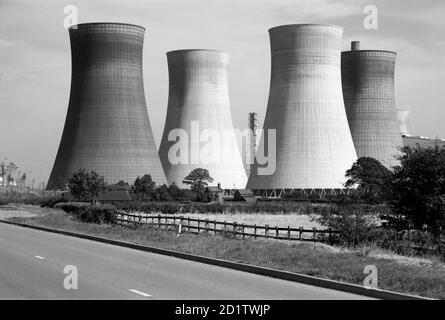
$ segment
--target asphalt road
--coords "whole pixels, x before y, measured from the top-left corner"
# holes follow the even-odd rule
[[[252,274],[161,255],[55,234],[0,223],[0,299],[216,299],[366,299],[361,296]],[[65,289],[64,281],[67,276],[63,271],[67,265],[75,266],[78,272],[78,289]]]

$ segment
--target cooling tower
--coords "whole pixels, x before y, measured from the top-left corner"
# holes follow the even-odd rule
[[[257,154],[263,150],[266,156],[270,153],[269,142],[264,140],[270,130],[276,130],[276,170],[271,174],[263,174],[262,169],[266,165],[260,165],[256,160],[246,188],[257,189],[273,189],[286,188],[309,189],[342,188],[345,181],[345,171],[351,167],[356,158],[356,154],[349,129],[342,96],[340,61],[343,28],[335,26],[301,24],[303,25],[286,25],[273,28],[269,30],[271,45],[271,56],[272,62],[269,98],[262,136]]]
[[[352,50],[342,53],[342,79],[344,100],[351,132],[358,157],[371,157],[380,161],[383,165],[390,167],[398,163],[394,157],[402,143],[397,117],[394,93],[394,74],[396,53],[388,51],[372,50]]]
[[[135,25],[112,23],[88,23],[69,28],[71,44],[72,66],[71,91],[67,115],[61,141],[47,189],[65,189],[67,180],[74,172],[81,168],[92,170],[105,177],[106,182],[113,183],[123,180],[131,184],[137,176],[148,174],[158,183],[166,183],[154,140],[146,106],[144,91],[142,69],[142,59],[143,43],[145,28]]]
[[[399,130],[402,135],[407,135],[409,134],[408,129],[408,117],[410,113],[410,111],[408,110],[398,109],[397,111],[397,115],[399,126]]]
[[[214,180],[214,184],[220,183],[222,188],[228,189],[245,187],[246,177],[241,156],[236,141],[232,120],[229,100],[228,79],[228,69],[229,55],[223,52],[211,50],[178,50],[167,53],[169,76],[169,95],[166,121],[159,153],[168,183],[175,183],[181,187],[186,187],[182,183],[183,179],[195,168],[206,168]]]

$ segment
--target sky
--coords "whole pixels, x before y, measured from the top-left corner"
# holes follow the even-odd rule
[[[344,27],[343,50],[349,50],[351,40],[360,40],[362,49],[376,49],[397,51],[395,83],[397,108],[410,110],[409,134],[445,138],[445,35],[445,2],[441,0],[267,0],[31,0],[0,0],[0,161],[6,158],[16,163],[21,171],[28,174],[28,182],[34,178],[36,185],[47,180],[51,171],[63,129],[69,98],[71,70],[70,46],[68,32],[64,26],[64,6],[73,5],[77,7],[79,23],[104,21],[138,24],[146,28],[144,51],[144,83],[149,115],[156,143],[159,147],[166,114],[168,93],[168,76],[166,52],[177,49],[203,48],[223,50],[230,54],[229,83],[232,116],[235,128],[246,129],[248,112],[257,112],[262,123],[266,112],[270,77],[270,52],[268,28],[283,24],[306,23],[336,24]],[[363,22],[366,16],[363,9],[368,5],[374,5],[378,10],[378,29],[364,29]]]

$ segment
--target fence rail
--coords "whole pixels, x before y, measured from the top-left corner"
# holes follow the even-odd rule
[[[326,229],[311,229],[284,227],[264,225],[249,224],[214,220],[196,218],[174,215],[162,215],[142,214],[120,213],[117,218],[118,224],[126,226],[147,224],[157,229],[175,230],[178,232],[185,232],[197,234],[202,233],[210,233],[214,235],[218,233],[228,235],[245,239],[246,237],[257,238],[268,238],[284,240],[315,241],[320,241],[319,234],[338,234],[338,231]]]

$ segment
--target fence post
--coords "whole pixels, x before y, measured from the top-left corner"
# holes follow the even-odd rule
[[[233,228],[234,238],[236,238],[237,231],[236,228],[236,224],[237,226],[236,222],[233,222]]]
[[[277,240],[279,237],[279,233],[278,226],[276,226],[276,236]]]
[[[242,224],[242,230],[243,234],[242,235],[243,239],[245,239],[245,227],[243,222]]]
[[[208,228],[208,217],[205,221],[205,231],[207,234]]]
[[[314,226],[313,231],[313,239],[315,242],[316,236],[316,232],[317,230]]]
[[[187,220],[187,232],[190,232],[190,217],[188,217]]]
[[[301,242],[302,239],[303,227],[300,227],[299,230],[299,239]]]
[[[215,218],[214,223],[214,234],[212,235],[216,235],[217,231],[217,222]]]
[[[254,225],[254,237],[256,240],[257,236],[257,227],[255,223]]]
[[[265,227],[265,238],[268,238],[268,233],[269,225],[266,224]]]
[[[290,241],[291,237],[291,230],[289,229],[291,229],[289,225],[288,227],[288,238]]]
[[[162,216],[158,215],[158,228],[160,231],[162,227],[161,226],[161,217]]]

